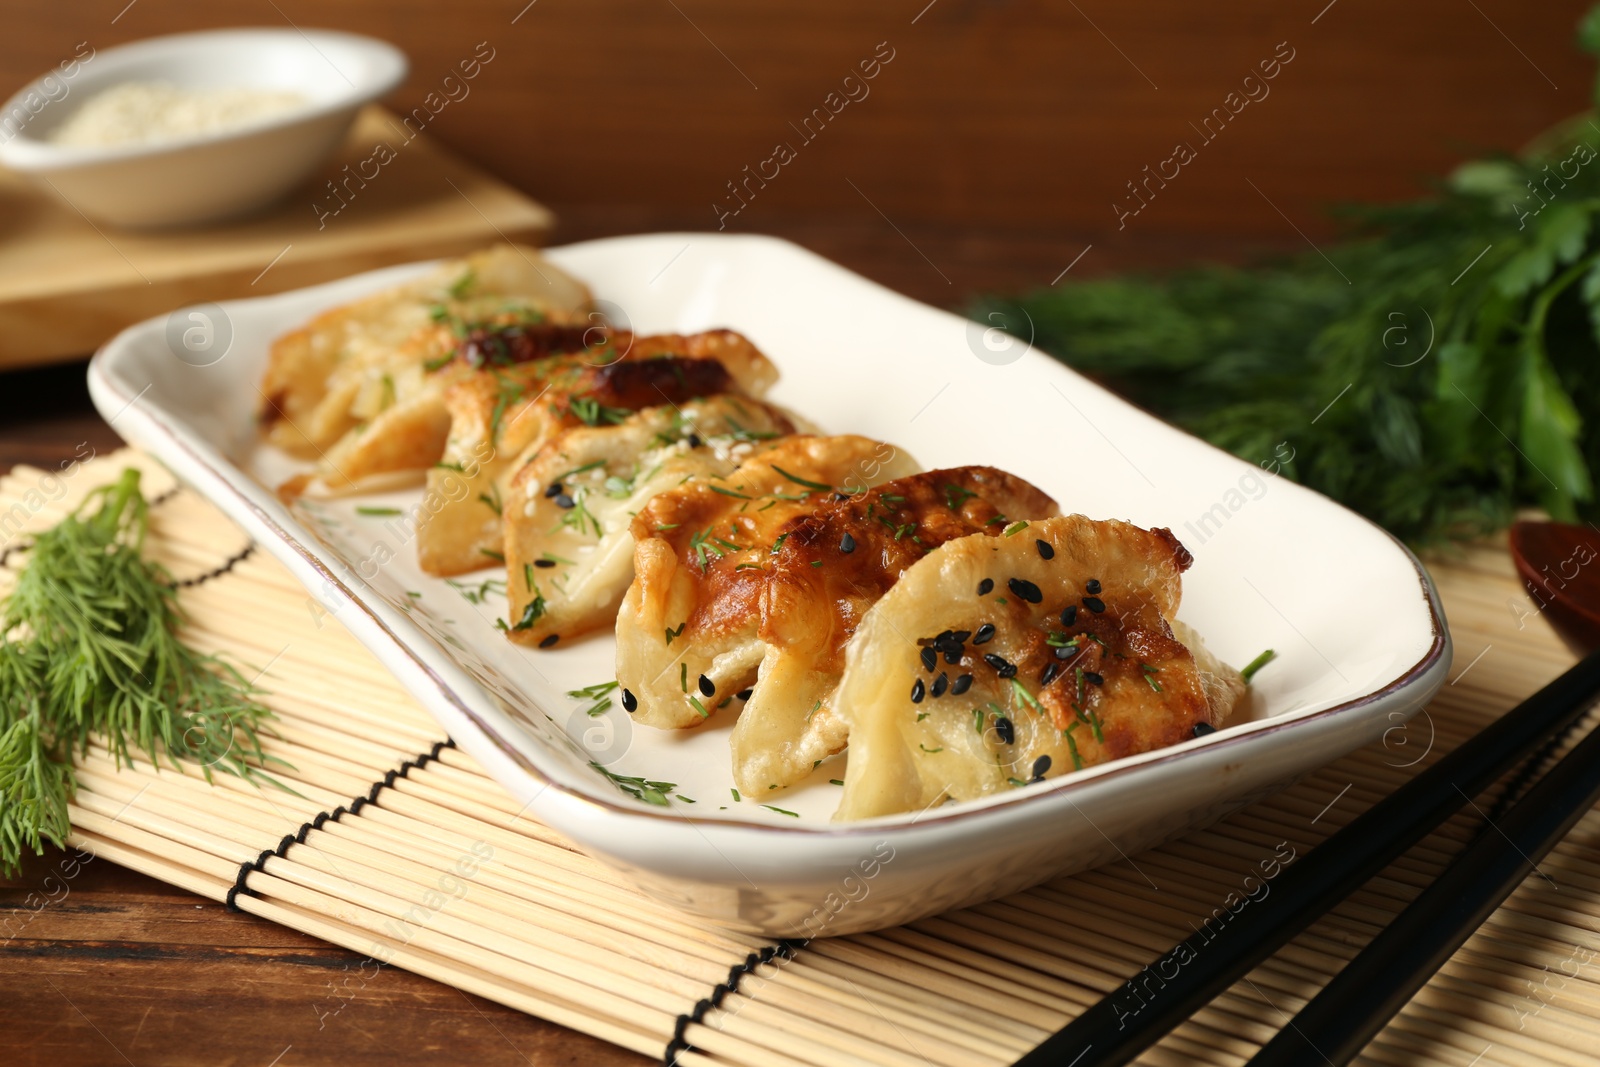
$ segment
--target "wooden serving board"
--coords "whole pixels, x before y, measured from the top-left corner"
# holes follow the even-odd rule
[[[92,221],[22,175],[0,170],[0,370],[83,356],[127,325],[189,304],[285,291],[400,262],[456,254],[504,238],[538,244],[554,223],[550,210],[421,136],[409,139],[398,118],[374,105],[361,112],[340,152],[306,185],[263,214],[222,226],[161,231],[125,231]],[[353,178],[342,207],[326,183],[371,157],[381,143],[395,154],[364,187]]]

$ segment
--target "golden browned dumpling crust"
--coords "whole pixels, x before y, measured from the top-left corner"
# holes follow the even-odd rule
[[[825,481],[796,469],[810,456],[764,453],[728,477],[726,486],[709,483],[692,494],[674,492],[641,515],[639,523],[670,527],[651,538],[667,548],[640,548],[656,569],[649,573],[677,590],[685,617],[681,631],[662,643],[642,657],[619,657],[619,682],[638,684],[636,717],[654,725],[685,727],[704,721],[708,697],[753,683],[732,737],[732,759],[736,785],[755,792],[791,785],[811,772],[817,761],[842,750],[848,730],[833,706],[845,648],[864,612],[918,559],[948,539],[986,531],[999,536],[1012,514],[1053,515],[1055,502],[1021,479],[991,468],[963,468],[909,475],[853,492],[840,491],[844,477]],[[736,517],[727,529],[743,531],[700,563],[707,537],[676,532],[703,523],[718,530],[727,515]],[[677,655],[678,676],[673,676],[671,648],[680,638],[688,640]],[[647,604],[649,589],[639,588],[638,605]],[[790,452],[800,453],[806,439],[797,438]],[[636,674],[621,666],[626,660],[644,671]]]
[[[510,638],[521,643],[545,647],[612,623],[633,573],[633,519],[656,495],[698,480],[729,474],[742,461],[795,428],[783,411],[747,396],[721,395],[643,409],[616,425],[573,427],[556,434],[511,478],[503,509]]]
[[[864,614],[920,559],[946,541],[970,535],[998,535],[1020,516],[1047,517],[1058,513],[1054,500],[1024,480],[990,467],[967,467],[934,471],[899,478],[862,493],[830,498],[811,514],[788,523],[761,598],[758,638],[765,648],[758,680],[734,730],[731,745],[736,784],[749,791],[789,786],[809,775],[817,762],[845,748],[849,726],[835,705],[846,650]]]
[[[682,405],[694,398],[736,389],[732,374],[717,360],[672,356],[624,357],[598,366],[590,361],[595,349],[576,355],[562,355],[457,374],[441,392],[450,427],[445,449],[427,475],[428,489],[441,500],[418,525],[418,564],[430,574],[453,575],[480,569],[501,553],[503,501],[507,478],[564,429],[618,425],[641,407]]]
[[[752,682],[765,650],[758,633],[762,591],[786,526],[845,488],[867,486],[917,471],[915,461],[893,446],[860,436],[796,436],[781,439],[754,453],[723,478],[692,482],[658,495],[633,520],[635,578],[617,619],[618,679],[637,703],[636,719],[656,727],[682,728],[701,724],[712,710]]]
[[[899,582],[867,613],[849,647],[837,703],[850,721],[850,759],[838,818],[854,819],[920,809],[950,798],[965,800],[1184,741],[1219,724],[1245,689],[1237,672],[1180,641],[1172,625],[1190,555],[1169,531],[1074,515],[1030,523],[999,537],[971,536],[948,542],[905,571]]]

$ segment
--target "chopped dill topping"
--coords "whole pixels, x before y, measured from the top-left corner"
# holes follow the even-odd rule
[[[648,780],[642,777],[621,775],[611,771],[597,762],[590,762],[590,767],[615,784],[623,793],[653,805],[664,807],[668,806],[668,797],[676,787],[675,783]]]
[[[1269,649],[1264,651],[1239,671],[1246,684],[1250,684],[1255,674],[1262,668],[1276,658],[1275,650]]]

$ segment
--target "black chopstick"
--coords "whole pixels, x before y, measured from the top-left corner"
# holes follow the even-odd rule
[[[1485,827],[1448,868],[1249,1061],[1249,1067],[1284,1067],[1312,1062],[1338,1067],[1351,1061],[1510,894],[1600,798],[1600,729],[1595,729],[1502,816]]]
[[[1195,935],[1176,946],[1015,1063],[1017,1067],[1114,1067],[1130,1061],[1359,887],[1552,736],[1581,717],[1600,693],[1600,653],[1592,654],[1347,825],[1298,862],[1282,870],[1263,897],[1252,900],[1243,922],[1209,921]]]

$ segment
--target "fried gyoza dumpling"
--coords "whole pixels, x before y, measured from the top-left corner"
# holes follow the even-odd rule
[[[305,326],[275,341],[260,389],[259,416],[272,443],[302,458],[323,458],[352,428],[375,421],[386,411],[423,390],[423,365],[452,351],[459,341],[452,327],[462,322],[584,322],[592,298],[585,286],[529,248],[504,244],[441,264],[421,278],[321,313]]]
[[[905,476],[842,500],[831,499],[783,528],[781,547],[770,565],[761,599],[758,637],[765,649],[754,689],[738,720],[731,742],[735,784],[752,793],[792,785],[810,773],[817,761],[844,749],[849,729],[835,705],[835,691],[844,667],[844,650],[866,611],[917,561],[946,541],[974,534],[1000,535],[1012,521],[1057,515],[1056,502],[1028,482],[990,467],[965,467]]]
[[[633,574],[633,519],[655,495],[698,479],[726,475],[771,439],[795,431],[787,414],[756,399],[718,394],[684,404],[647,407],[615,425],[568,428],[551,439],[511,478],[504,503],[504,542],[511,638],[521,643],[547,646],[612,622]]]
[[[520,321],[514,313],[498,313],[486,322],[469,328],[463,323],[444,323],[416,334],[396,359],[396,368],[383,379],[387,386],[371,419],[352,428],[324,453],[315,473],[295,483],[296,490],[312,495],[327,495],[368,489],[379,476],[423,472],[441,462],[449,448],[453,421],[487,392],[488,398],[480,404],[485,418],[523,396],[536,394],[541,383],[562,367],[604,361],[590,353],[590,340],[600,329],[579,323]],[[498,373],[486,369],[486,353],[504,357],[505,367]],[[476,463],[472,472],[451,480],[466,485],[477,478]],[[437,485],[429,488],[443,499],[456,499]],[[468,500],[489,486],[469,485]],[[448,462],[460,466],[463,456],[451,456]]]
[[[1033,523],[1011,536],[954,539],[922,559],[865,615],[849,647],[836,702],[848,721],[850,754],[838,819],[858,819],[926,808],[947,799],[966,800],[1177,743],[1221,722],[1244,692],[1243,678],[1201,648],[1190,630],[1185,645],[1172,625],[1190,555],[1170,532],[1072,515]]]
[[[751,683],[765,650],[759,636],[760,606],[772,561],[782,550],[782,532],[793,519],[808,514],[840,488],[873,485],[917,470],[913,460],[895,447],[854,435],[826,437],[802,435],[783,439],[747,459],[724,478],[693,482],[654,497],[633,521],[635,576],[617,620],[617,675],[638,720],[664,729],[698,726],[714,707]]]
[[[458,574],[484,567],[489,552],[500,554],[502,541],[501,514],[506,478],[564,428],[618,424],[640,408],[680,403],[737,389],[729,369],[715,359],[672,356],[627,357],[596,366],[587,353],[489,368],[446,386],[442,399],[451,421],[448,441],[439,464],[428,472],[428,506],[418,523],[418,560],[425,572],[442,575]]]

